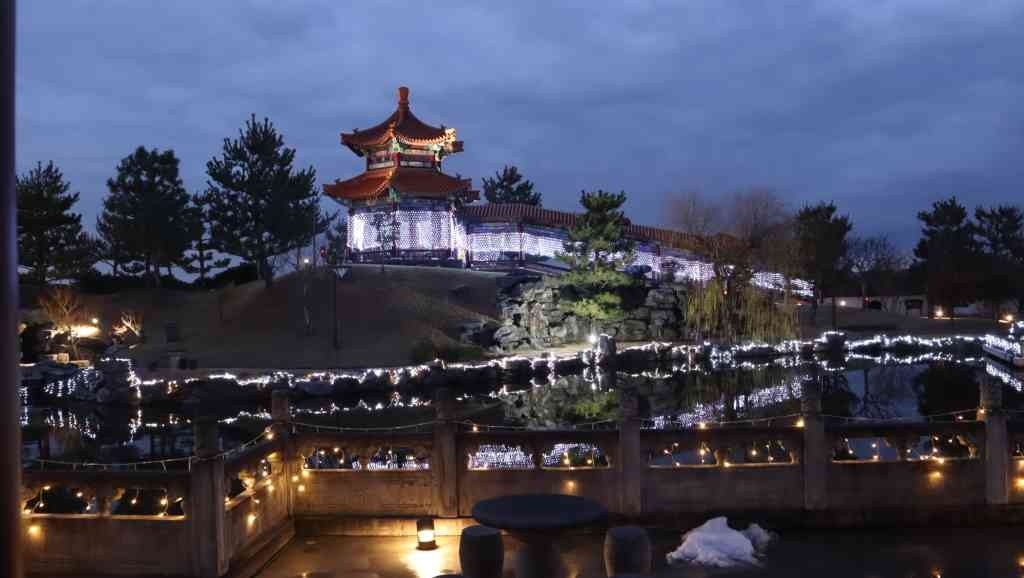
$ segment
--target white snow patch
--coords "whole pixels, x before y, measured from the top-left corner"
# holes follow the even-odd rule
[[[740,565],[761,565],[756,555],[760,554],[773,538],[772,534],[756,524],[752,524],[742,532],[734,530],[728,526],[727,517],[718,517],[709,520],[702,525],[684,534],[682,544],[675,550],[666,555],[668,563],[687,562],[703,565],[722,567],[730,567]]]
[[[757,554],[762,554],[774,537],[772,533],[766,530],[754,522],[741,532],[752,544]]]

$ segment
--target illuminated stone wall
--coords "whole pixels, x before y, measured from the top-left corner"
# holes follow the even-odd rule
[[[588,320],[580,319],[564,309],[568,288],[542,282],[520,284],[505,290],[499,295],[498,305],[503,326],[495,332],[494,339],[497,349],[508,352],[523,348],[545,348],[585,341],[592,331]],[[625,318],[615,323],[598,323],[592,332],[611,335],[620,341],[674,341],[683,337],[686,296],[684,285],[662,284],[642,287],[633,305],[627,308]]]

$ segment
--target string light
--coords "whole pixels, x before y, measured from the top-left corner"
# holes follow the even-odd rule
[[[501,444],[482,444],[476,452],[468,455],[468,470],[482,470],[499,469],[503,470],[516,469],[534,469],[533,455],[527,453],[519,446],[512,446]]]

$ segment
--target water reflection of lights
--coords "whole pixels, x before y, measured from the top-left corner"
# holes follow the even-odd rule
[[[673,416],[653,416],[646,426],[650,429],[664,429],[670,427],[699,428],[704,430],[709,422],[713,423],[719,421],[726,412],[726,402],[722,400],[716,402],[695,404],[690,411]],[[797,400],[801,399],[803,377],[799,377],[786,384],[764,388],[734,398],[730,406],[734,411],[748,411],[771,406],[792,400]]]
[[[1019,392],[1024,392],[1024,381],[997,365],[990,362],[987,362],[985,366],[986,374],[996,378]]]

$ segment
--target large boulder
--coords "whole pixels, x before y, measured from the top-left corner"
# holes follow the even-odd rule
[[[648,324],[638,320],[627,319],[623,321],[620,327],[621,331],[618,339],[625,341],[642,341],[646,339],[648,335]]]
[[[672,286],[653,286],[649,291],[644,305],[655,308],[660,308],[673,307],[677,305],[677,300],[675,292]]]
[[[675,310],[671,309],[656,309],[651,312],[650,317],[651,325],[655,327],[661,327],[675,324],[677,320]]]
[[[530,336],[525,328],[513,325],[503,325],[494,332],[493,339],[497,346],[502,351],[513,351],[523,348],[528,347],[530,343]]]
[[[504,329],[495,333],[491,342],[498,351],[509,352],[529,346],[549,347],[584,342],[591,332],[591,323],[576,316],[565,306],[577,296],[573,287],[541,281],[515,284],[501,291],[498,303]],[[685,287],[681,285],[663,284],[636,288],[638,299],[627,299],[627,309],[622,321],[593,324],[594,332],[608,334],[620,340],[628,341],[677,340],[682,334],[682,321],[685,310]]]

